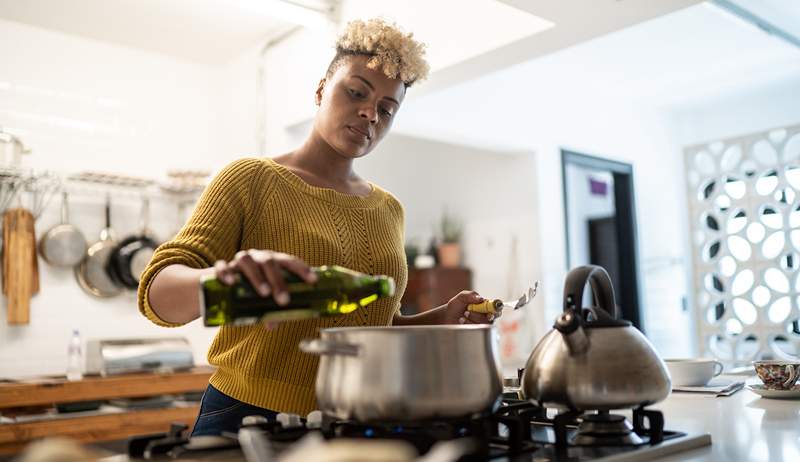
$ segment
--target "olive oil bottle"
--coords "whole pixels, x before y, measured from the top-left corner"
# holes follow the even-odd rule
[[[279,305],[272,296],[264,297],[260,296],[245,277],[239,275],[233,285],[226,285],[213,276],[206,277],[202,280],[200,291],[201,307],[204,325],[211,327],[225,324],[234,325],[247,325],[262,321],[279,321],[347,314],[366,306],[380,298],[392,296],[395,290],[394,280],[387,276],[372,276],[337,266],[322,266],[311,269],[317,275],[317,281],[310,285],[295,274],[284,271],[284,277],[290,297],[289,303],[283,306]]]

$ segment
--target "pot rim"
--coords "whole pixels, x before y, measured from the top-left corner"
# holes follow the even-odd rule
[[[343,327],[325,328],[320,330],[321,333],[360,332],[380,332],[395,333],[425,331],[474,331],[491,330],[495,326],[488,324],[478,324],[474,325],[431,325],[409,326],[365,326]]]

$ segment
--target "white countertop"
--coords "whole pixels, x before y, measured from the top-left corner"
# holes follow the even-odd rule
[[[650,408],[662,410],[665,420],[665,429],[684,432],[690,435],[711,434],[712,445],[656,459],[660,462],[720,462],[724,461],[781,462],[800,462],[800,400],[778,400],[762,398],[746,389],[742,390],[729,397],[684,393],[673,393],[663,402]],[[126,455],[105,458],[103,462],[129,462]],[[739,376],[729,378],[752,382],[758,379]],[[237,457],[229,460],[241,460],[241,455]]]
[[[780,400],[763,398],[745,388],[729,397],[718,397],[685,393],[673,393],[663,402],[652,407],[664,413],[666,429],[680,431],[692,434],[709,433],[713,437],[711,446],[661,458],[658,462],[706,462],[711,461],[800,462],[800,400]],[[743,380],[748,378],[739,376],[734,378]]]

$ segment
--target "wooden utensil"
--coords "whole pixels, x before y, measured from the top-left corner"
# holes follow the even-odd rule
[[[40,278],[39,274],[38,255],[36,247],[35,226],[35,216],[31,225],[31,236],[33,240],[33,250],[29,253],[32,261],[31,280],[31,295],[39,294],[40,289],[40,284],[39,282]]]
[[[12,214],[8,213],[4,213],[3,218],[3,257],[2,280],[2,292],[4,295],[8,295],[7,286],[8,284],[7,277],[9,273],[9,259],[5,257],[7,253],[6,249],[10,241],[12,218]]]
[[[5,288],[8,296],[7,311],[7,323],[12,324],[28,324],[30,320],[30,297],[39,290],[38,277],[38,269],[36,261],[36,247],[34,225],[35,220],[33,215],[30,211],[20,208],[6,210],[4,217],[4,236],[8,236],[5,242],[3,258],[5,271],[4,276],[6,284]]]
[[[40,290],[38,264],[38,259],[35,250],[31,256],[32,260],[32,294],[37,294]],[[3,227],[3,242],[5,243],[9,242],[12,225],[11,223],[13,214],[4,214]],[[10,270],[9,266],[10,260],[3,258],[2,279],[2,292],[4,295],[8,295],[7,288],[7,276]]]

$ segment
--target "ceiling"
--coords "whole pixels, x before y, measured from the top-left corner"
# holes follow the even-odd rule
[[[276,13],[274,6],[283,0],[16,0],[0,0],[0,18],[97,40],[209,64],[219,64],[227,62],[249,48],[263,44],[269,37],[278,37],[295,26],[265,14],[254,14],[253,7],[257,5],[272,14]],[[464,0],[407,0],[400,2],[369,0],[285,0],[283,4],[294,3],[318,10],[338,8],[333,16],[345,22],[351,19],[378,16],[385,17],[404,25],[412,25],[416,36],[429,43],[429,59],[434,70],[446,67],[469,56],[489,51],[552,26],[549,22],[530,14],[521,14],[520,10],[497,0],[467,0],[469,8],[463,8]],[[441,34],[441,22],[429,18],[448,18],[455,11],[459,11],[458,18],[450,22],[448,34]]]
[[[570,114],[589,106],[602,107],[632,105],[667,108],[701,103],[706,98],[743,92],[778,81],[793,80],[800,83],[800,49],[708,3],[703,3],[484,76],[420,97],[407,100],[395,124],[395,130],[410,135],[504,151],[522,151],[530,149],[539,133],[531,128],[551,124],[556,112],[569,120]],[[783,17],[798,13],[800,2],[782,2],[788,8]]]
[[[418,36],[430,35],[429,49],[442,52],[434,75],[410,95],[395,126],[398,131],[417,136],[516,151],[530,146],[531,120],[548,118],[548,109],[563,104],[585,104],[589,101],[638,101],[665,106],[687,103],[721,91],[732,92],[799,73],[800,50],[707,3],[696,5],[701,0],[592,0],[591,14],[586,14],[585,0],[447,0],[426,8],[423,16],[447,17],[451,13],[446,43],[435,30],[427,31],[424,26],[441,27],[440,21],[419,21],[420,9],[411,7],[426,0],[385,3],[377,0],[345,0],[343,10],[351,7],[350,15],[373,15],[391,9],[401,23],[419,23]],[[295,25],[234,6],[261,0],[0,0],[0,18],[107,42],[209,64],[222,64],[263,41],[292,29]],[[731,0],[784,30],[800,37],[800,3],[787,0]],[[316,7],[339,0],[295,0]],[[469,1],[469,8],[458,10],[459,1]]]
[[[354,19],[370,17],[381,17],[395,22],[413,33],[414,37],[426,44],[426,58],[434,73],[476,55],[493,52],[511,43],[537,35],[555,26],[552,22],[529,12],[524,12],[499,0],[405,0],[400,2],[387,0],[347,0],[342,3],[340,18],[343,23]],[[443,21],[446,17],[446,33],[442,33]]]
[[[592,15],[585,14],[585,0],[406,0],[399,2],[388,0],[285,0],[319,10],[340,4],[338,16],[344,19],[377,15],[394,18],[428,41],[431,60],[435,70],[449,66],[448,72],[440,73],[423,92],[431,91],[535,56],[545,51],[553,51],[701,0],[592,0]],[[244,51],[291,30],[294,24],[276,19],[274,7],[278,0],[0,0],[0,18],[51,30],[209,64],[226,63]],[[254,12],[253,8],[268,10],[268,14]],[[447,27],[448,34],[441,34],[441,27]]]
[[[56,1],[52,0],[0,0],[0,18],[70,34],[209,64],[225,63],[248,48],[254,46],[268,37],[279,35],[292,28],[292,24],[236,6],[238,0],[83,0]]]
[[[773,25],[791,34],[800,40],[800,2],[789,0],[732,0],[735,4],[766,20]]]

